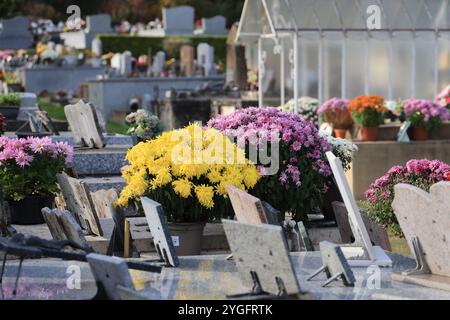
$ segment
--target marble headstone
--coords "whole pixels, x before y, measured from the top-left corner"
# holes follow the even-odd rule
[[[293,268],[283,230],[280,226],[266,225],[251,225],[229,220],[222,220],[224,229],[242,282],[250,291],[254,286],[255,273],[263,291],[270,294],[276,295],[280,294],[279,285],[281,282],[287,294],[296,294],[300,293],[300,287]]]
[[[322,263],[326,268],[327,277],[330,278],[339,274],[341,274],[341,276],[345,285],[350,286],[354,285],[355,281],[356,281],[353,273],[340,247],[333,243],[327,241],[323,241],[319,243],[322,260]]]
[[[122,300],[117,288],[119,286],[134,290],[134,285],[125,260],[117,257],[111,257],[92,253],[87,255],[87,259],[93,275],[96,282],[102,285],[108,298],[112,300]]]
[[[142,197],[141,201],[150,231],[153,237],[154,244],[157,251],[161,259],[168,265],[175,267],[179,266],[179,262],[173,242],[169,232],[163,208],[160,204],[146,197]]]
[[[366,228],[364,224],[358,207],[351,191],[343,169],[341,160],[335,156],[332,152],[327,152],[326,155],[345,205],[348,211],[349,221],[355,240],[354,246],[341,247],[351,266],[360,266],[362,267],[372,265],[388,267],[392,266],[392,261],[386,254],[383,249],[377,246],[373,246]]]
[[[430,194],[423,190],[407,184],[399,184],[394,187],[395,193],[394,200],[392,205],[395,214],[402,230],[408,242],[411,252],[416,252],[412,242],[413,237],[417,237],[419,241],[426,265],[430,272],[428,273],[405,276],[399,275],[396,279],[450,291],[450,217],[449,213],[450,209],[450,182],[440,182],[430,187]]]
[[[130,51],[126,51],[121,55],[120,66],[120,71],[119,71],[121,75],[126,76],[126,77],[130,75],[132,71],[132,61],[131,63],[132,58],[132,54]]]
[[[208,76],[215,75],[214,51],[214,47],[213,47],[206,43],[200,43],[197,47],[197,63],[203,68],[204,72],[204,76]]]
[[[156,53],[153,60],[152,71],[153,75],[158,77],[161,73],[163,70],[166,59],[166,55],[165,52],[161,51],[160,51]]]
[[[98,14],[100,15],[95,15],[87,16],[86,20],[87,26],[86,31],[89,33],[96,33],[94,34],[103,33],[110,33],[112,32],[111,23],[111,18],[109,15],[105,14]]]
[[[167,8],[163,8],[163,19],[165,34],[168,35],[192,35],[194,27],[194,8],[189,6],[177,6],[179,7]]]
[[[91,46],[93,54],[98,57],[102,55],[102,41],[98,38],[93,38]]]

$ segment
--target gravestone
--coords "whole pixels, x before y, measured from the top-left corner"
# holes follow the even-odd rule
[[[450,218],[449,214],[450,204],[450,182],[440,182],[430,187],[430,194],[423,190],[407,184],[398,184],[394,187],[395,193],[394,200],[392,205],[395,214],[402,230],[408,242],[411,252],[415,253],[417,264],[417,269],[399,274],[395,274],[391,277],[396,280],[425,286],[443,290],[450,291],[450,244],[449,240],[450,230]]]
[[[382,248],[372,245],[369,235],[363,221],[358,207],[352,194],[342,166],[342,162],[331,152],[327,152],[326,154],[338,187],[348,212],[349,220],[350,225],[356,242],[351,246],[341,246],[345,256],[349,260],[349,264],[352,266],[366,267],[372,265],[376,265],[384,267],[388,267],[392,266],[392,261],[386,254]]]
[[[152,72],[154,76],[159,77],[161,73],[163,70],[166,59],[166,55],[165,52],[161,51],[157,52],[153,59]]]
[[[33,38],[32,34],[29,30],[29,18],[21,16],[18,16],[10,19],[0,19],[0,25],[2,26],[0,29],[0,50],[5,49],[27,49],[31,47],[33,43]]]
[[[167,226],[166,219],[162,206],[158,203],[146,197],[142,197],[141,200],[142,205],[147,221],[151,233],[153,237],[153,241],[156,249],[161,260],[165,262],[167,266],[168,265],[175,267],[179,266],[179,262],[174,245]]]
[[[94,38],[92,41],[92,46],[91,44],[92,49],[91,49],[93,53],[96,57],[100,57],[101,56],[103,51],[102,50],[102,41],[98,38]]]
[[[361,212],[361,216],[370,238],[373,244],[379,246],[387,251],[392,251],[392,250],[387,230],[381,226],[374,222],[363,212]],[[333,201],[332,205],[342,242],[343,243],[350,243],[354,240],[352,230],[349,221],[348,213],[344,203],[337,201]]]
[[[111,68],[115,69],[118,72],[120,72],[121,66],[121,62],[122,60],[121,55],[120,53],[115,53],[111,59]]]
[[[244,89],[247,87],[247,72],[248,74],[245,53],[245,47],[242,45],[231,45],[227,44],[227,60],[226,81],[227,83],[234,82],[239,88]]]
[[[200,43],[197,47],[197,64],[203,68],[204,72],[204,76],[210,76],[215,75],[216,71],[215,69],[214,56],[214,47],[213,47],[206,43]]]
[[[120,68],[119,70],[120,74],[126,77],[130,76],[132,71],[132,64],[131,59],[132,61],[132,55],[130,51],[125,51],[121,56],[120,64]]]
[[[21,103],[18,116],[17,117],[18,120],[28,120],[28,115],[31,114],[35,114],[36,111],[38,111],[37,98],[36,94],[31,92],[25,92],[20,94]]]
[[[190,45],[183,45],[180,50],[180,64],[181,72],[184,76],[191,77],[194,75],[194,66],[195,52],[194,48]]]
[[[300,287],[296,277],[282,228],[280,226],[266,225],[251,225],[229,220],[222,220],[224,229],[233,255],[240,278],[243,283],[249,290],[253,290],[252,294],[261,294],[266,293],[274,295],[294,295],[300,293]]]
[[[82,181],[68,176],[64,174],[57,174],[57,180],[63,194],[66,205],[69,211],[77,217],[81,227],[89,234],[93,234],[99,236],[103,236],[102,229],[87,185]]]
[[[209,18],[203,18],[202,21],[202,27],[200,31],[198,33],[206,35],[225,35],[227,34],[226,23],[226,18],[223,16],[220,15]]]
[[[87,241],[80,226],[77,222],[73,216],[69,211],[65,210],[59,214],[55,214],[63,229],[67,239],[73,241],[81,247],[85,248],[88,250],[92,250],[91,247]]]
[[[125,260],[117,257],[110,257],[93,253],[87,255],[87,259],[93,275],[96,282],[102,286],[109,299],[114,300],[121,300],[121,297],[116,287],[121,286],[129,289],[134,290],[134,285]]]
[[[74,137],[75,144],[79,146],[94,148],[104,148],[105,145],[103,137],[95,108],[89,103],[84,103],[82,99],[79,102],[73,105],[66,105],[64,109],[65,114]]]
[[[341,247],[333,243],[327,241],[323,241],[319,243],[323,267],[318,270],[307,279],[309,281],[315,277],[321,272],[325,272],[328,279],[323,285],[323,287],[340,278],[343,282],[345,286],[353,286],[356,280],[354,275],[342,251]]]
[[[111,18],[109,15],[105,14],[97,14],[99,15],[95,15],[87,16],[86,21],[86,32],[89,33],[97,34],[104,33],[110,33],[113,31],[111,25]]]
[[[179,7],[167,8],[163,8],[162,12],[163,18],[164,30],[166,35],[192,35],[194,30],[194,8],[189,6],[177,6]]]

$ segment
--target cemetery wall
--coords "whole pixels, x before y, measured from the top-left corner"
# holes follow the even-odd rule
[[[65,91],[78,91],[82,83],[90,79],[95,79],[98,75],[102,75],[106,72],[106,68],[104,67],[95,68],[90,66],[66,66],[62,67],[50,66],[43,66],[41,67],[36,67],[25,69],[22,74],[23,82],[27,92],[33,92],[37,94],[45,90],[52,92]]]
[[[215,56],[217,63],[226,63],[226,36],[177,36],[155,37],[128,36],[126,35],[111,35],[103,34],[98,36],[102,42],[103,52],[119,52],[130,51],[135,56],[148,53],[148,49],[151,48],[153,53],[164,50],[171,56],[179,57],[179,47],[184,44],[190,44],[195,47],[202,42],[214,46]],[[179,42],[179,46],[172,45]]]
[[[393,165],[400,165],[404,166],[410,159],[422,159],[426,158],[430,160],[437,159],[450,164],[450,140],[429,140],[427,141],[416,141],[409,143],[399,143],[395,141],[357,142],[356,143],[359,149],[355,156],[350,169],[346,174],[356,200],[360,200],[364,199],[364,193],[374,181],[385,174]]]
[[[225,76],[212,76],[210,77],[188,77],[166,78],[137,78],[133,79],[129,78],[116,79],[94,80],[88,81],[89,93],[89,100],[102,114],[106,122],[110,119],[113,111],[129,111],[129,100],[136,97],[142,97],[146,94],[153,95],[155,86],[159,88],[159,98],[164,97],[166,91],[172,89],[179,91],[193,91],[206,82],[210,81],[214,83],[225,83]]]

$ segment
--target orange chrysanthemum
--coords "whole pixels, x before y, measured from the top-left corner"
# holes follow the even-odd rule
[[[367,109],[371,109],[381,113],[387,112],[387,110],[384,106],[384,98],[383,98],[379,96],[359,96],[355,98],[349,103],[348,107],[351,112],[355,112],[362,113]]]

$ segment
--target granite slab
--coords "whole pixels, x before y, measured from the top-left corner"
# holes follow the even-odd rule
[[[226,255],[180,257],[180,266],[176,268],[164,268],[161,274],[155,274],[139,271],[130,270],[134,287],[153,299],[192,299],[196,300],[215,299],[225,299],[227,294],[241,293],[249,290],[241,284],[234,262],[226,260]],[[321,285],[325,279],[319,276],[313,281],[306,282],[306,278],[321,266],[320,252],[303,252],[291,254],[292,261],[302,290],[311,291],[313,299],[333,300],[337,299],[352,300],[391,299],[441,299],[450,300],[450,293],[444,291],[391,281],[390,275],[394,272],[399,272],[411,268],[414,264],[414,260],[393,254],[388,253],[393,262],[393,268],[352,268],[356,279],[355,287],[346,287],[340,282],[333,283],[328,287],[322,289]],[[23,268],[23,278],[19,281],[18,299],[90,299],[95,295],[96,289],[93,277],[88,264],[80,262],[62,261],[45,259],[25,261]],[[10,298],[17,268],[18,261],[9,261],[7,265],[3,287],[5,291],[5,298]],[[72,288],[73,278],[76,273],[80,274],[79,289]],[[380,274],[379,288],[376,281],[373,281],[374,275],[374,270]]]
[[[101,149],[74,149],[73,165],[78,175],[120,175],[122,167],[128,164],[125,158],[128,148],[123,146],[115,146],[111,145]]]

